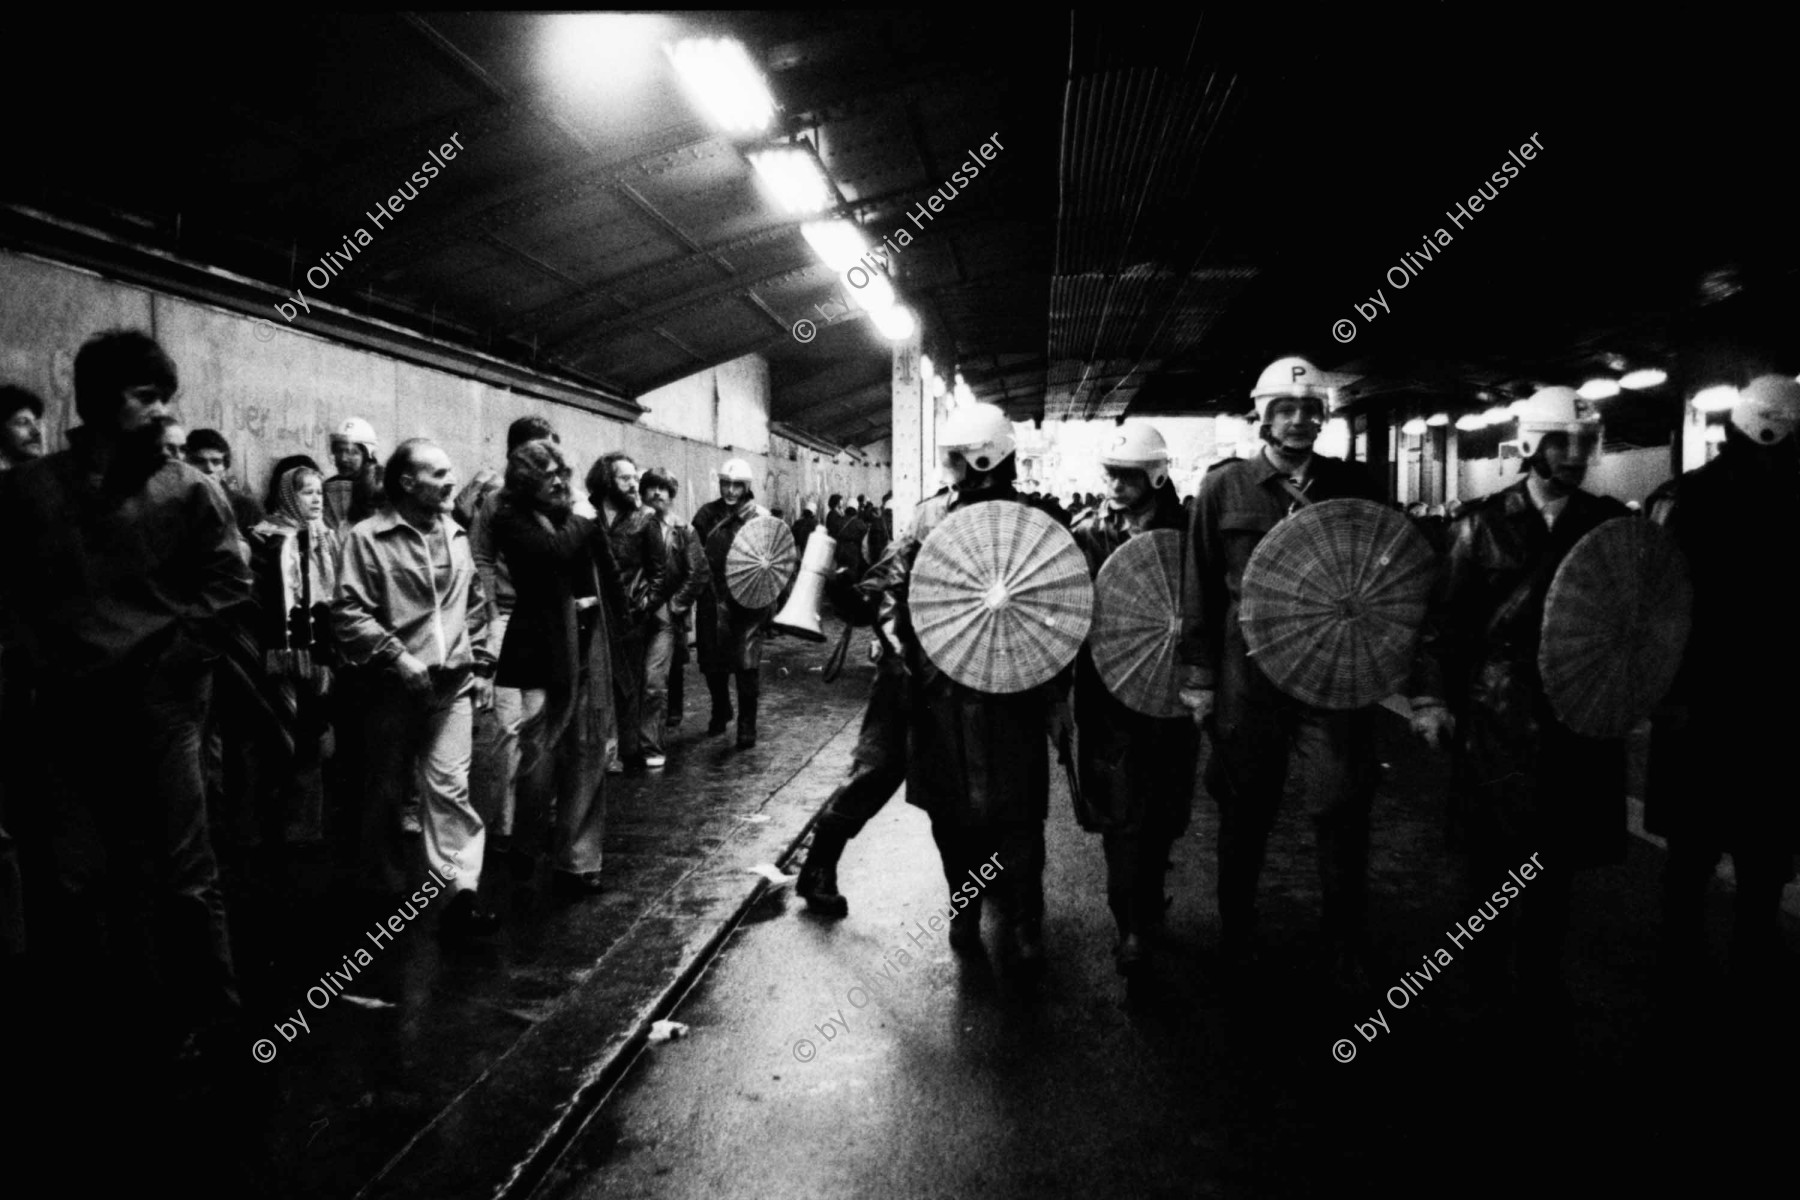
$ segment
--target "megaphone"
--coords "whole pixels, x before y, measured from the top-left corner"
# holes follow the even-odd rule
[[[835,560],[836,541],[820,526],[809,536],[796,580],[788,601],[771,623],[777,631],[820,643],[827,640],[820,623],[819,607],[824,585]]]

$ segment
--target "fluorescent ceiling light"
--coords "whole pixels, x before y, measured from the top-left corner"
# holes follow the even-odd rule
[[[871,318],[879,332],[890,340],[901,341],[911,337],[916,330],[916,322],[910,310],[898,304],[871,311]]]
[[[1626,373],[1619,381],[1620,387],[1636,390],[1653,388],[1667,381],[1667,372],[1657,368],[1643,368]]]
[[[1415,417],[1402,424],[1401,431],[1404,435],[1417,437],[1425,434],[1427,425],[1424,419],[1419,417]]]
[[[693,38],[664,46],[684,85],[706,115],[718,128],[731,133],[758,133],[767,128],[775,112],[775,103],[764,81],[742,44],[733,39]]]
[[[1460,431],[1467,432],[1477,431],[1486,427],[1488,423],[1484,414],[1478,413],[1468,413],[1457,418],[1455,422],[1455,428]]]
[[[813,156],[803,149],[785,148],[752,153],[748,157],[753,167],[768,186],[785,212],[796,215],[809,215],[830,207],[833,201],[831,189]]]
[[[1705,413],[1726,411],[1734,406],[1738,398],[1738,390],[1730,385],[1716,385],[1702,390],[1693,397],[1692,404],[1696,411]]]
[[[869,248],[859,226],[849,220],[838,219],[827,221],[806,223],[802,227],[802,234],[822,261],[836,273],[843,274],[858,263]]]
[[[1496,406],[1489,409],[1483,414],[1484,424],[1488,426],[1503,424],[1513,419],[1510,408],[1506,406]]]
[[[1590,401],[1598,401],[1612,398],[1619,394],[1620,384],[1614,380],[1601,377],[1586,381],[1577,391],[1580,396]]]
[[[1449,424],[1450,419],[1447,413],[1439,412],[1425,419],[1425,424],[1430,427],[1441,427]]]

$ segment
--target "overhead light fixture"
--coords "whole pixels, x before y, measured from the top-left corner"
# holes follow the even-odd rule
[[[1483,414],[1483,418],[1485,426],[1492,426],[1506,423],[1514,418],[1509,407],[1503,405],[1490,408]]]
[[[869,248],[859,226],[846,219],[829,220],[802,224],[802,235],[822,261],[836,273],[843,274],[859,262]]]
[[[1636,390],[1643,390],[1660,386],[1668,379],[1667,372],[1657,368],[1642,368],[1626,373],[1619,381],[1620,387]]]
[[[1696,411],[1706,413],[1727,411],[1734,406],[1738,398],[1738,389],[1729,385],[1716,385],[1702,390],[1693,397],[1692,404]]]
[[[871,311],[871,318],[879,332],[892,341],[903,341],[912,336],[918,327],[911,311],[902,305],[894,304],[881,309]]]
[[[1419,437],[1424,435],[1427,429],[1427,423],[1423,418],[1415,417],[1402,424],[1401,431],[1405,436]]]
[[[766,130],[775,113],[775,103],[762,76],[742,44],[731,38],[692,38],[664,46],[683,83],[712,123],[725,132],[751,134]]]
[[[1467,413],[1457,418],[1454,424],[1456,429],[1463,432],[1473,432],[1485,428],[1487,424],[1485,414],[1477,413]]]
[[[870,314],[879,332],[891,340],[905,340],[917,332],[917,322],[912,313],[901,306],[887,277],[878,273],[870,273],[864,285],[849,284],[846,289],[853,303]],[[826,221],[804,223],[801,233],[818,255],[834,272],[844,276],[862,261],[869,247],[860,227],[845,218]]]
[[[1620,385],[1617,381],[1602,377],[1598,377],[1587,381],[1576,390],[1579,396],[1590,401],[1597,401],[1609,399],[1618,395],[1620,390]]]
[[[1447,413],[1439,412],[1425,419],[1425,424],[1429,427],[1441,427],[1450,423],[1450,419]]]
[[[753,167],[768,186],[785,212],[794,215],[811,215],[831,206],[834,198],[829,184],[814,157],[804,149],[782,148],[751,153],[748,158]]]

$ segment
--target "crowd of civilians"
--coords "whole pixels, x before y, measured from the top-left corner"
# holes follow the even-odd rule
[[[139,1066],[244,1054],[240,988],[274,953],[255,916],[297,852],[326,860],[334,892],[359,911],[410,917],[435,902],[445,938],[467,941],[497,924],[486,899],[493,871],[571,902],[600,890],[607,775],[664,767],[667,732],[682,723],[691,613],[714,581],[705,548],[672,509],[678,481],[617,451],[598,457],[579,499],[556,428],[537,416],[510,425],[505,462],[461,485],[448,454],[428,438],[403,439],[387,453],[369,421],[349,419],[330,440],[328,467],[303,454],[280,459],[256,496],[244,487],[225,436],[176,421],[177,365],[149,334],[121,329],[91,337],[74,358],[75,427],[64,450],[46,453],[43,400],[20,387],[0,388],[0,730],[0,956],[6,1017],[75,1040],[115,1023],[128,994]],[[888,528],[873,504],[832,497],[825,526],[879,553]],[[809,505],[798,540],[819,524]]]

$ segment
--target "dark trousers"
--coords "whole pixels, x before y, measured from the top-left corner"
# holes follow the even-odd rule
[[[684,715],[685,697],[685,673],[686,661],[685,657],[678,655],[670,664],[667,686],[668,723],[678,724]],[[685,636],[683,631],[677,630],[677,636]]]
[[[619,699],[616,722],[620,760],[627,762],[640,761],[644,753],[640,726],[642,721],[646,687],[645,666],[652,630],[647,622],[628,630],[621,638],[622,661],[615,682],[615,693]]]
[[[1543,870],[1503,909],[1493,898],[1494,891],[1512,878],[1508,874],[1538,851],[1525,852],[1515,845],[1502,849],[1485,848],[1470,856],[1470,911],[1488,921],[1470,950],[1480,987],[1495,993],[1505,991],[1510,959],[1520,987],[1528,993],[1559,988],[1562,977],[1562,963],[1571,917],[1573,869],[1565,865],[1558,850],[1551,846],[1537,855]]]
[[[34,854],[34,915],[46,918],[45,937],[32,939],[60,999],[59,1016],[77,1022],[101,1018],[81,1035],[106,1027],[105,1014],[85,1011],[92,1006],[114,1007],[122,997],[136,996],[144,1033],[171,1038],[236,1016],[239,1001],[217,868],[208,829],[202,762],[202,730],[210,700],[213,663],[183,640],[162,653],[96,678],[40,685],[34,719],[46,782],[43,805],[30,822],[30,834],[42,855]]]
[[[740,734],[755,734],[760,690],[760,669],[735,671],[737,698],[737,721]],[[705,675],[711,696],[713,721],[718,722],[729,720],[733,714],[730,690],[732,673],[710,672]]]
[[[1003,917],[1019,925],[1035,927],[1041,922],[1044,908],[1042,879],[1045,861],[1044,822],[1029,821],[987,826],[959,826],[933,821],[932,832],[940,854],[947,883],[953,893],[968,887],[974,889],[978,897],[969,910],[978,914],[979,902],[991,896]],[[988,867],[988,878],[982,875],[982,866]]]
[[[1374,710],[1339,712],[1311,708],[1280,693],[1242,651],[1241,634],[1228,638],[1217,692],[1216,735],[1205,783],[1220,807],[1219,890],[1221,921],[1226,937],[1235,940],[1254,932],[1256,888],[1291,765],[1300,774],[1306,802],[1316,833],[1326,932],[1336,940],[1360,939],[1366,920],[1369,816],[1378,770],[1373,758]]]
[[[1736,881],[1732,951],[1733,967],[1745,967],[1772,954],[1779,945],[1779,915],[1782,892],[1792,873],[1792,855],[1780,844],[1771,847],[1735,846],[1731,848]],[[1670,833],[1663,899],[1666,936],[1674,952],[1696,957],[1704,952],[1703,912],[1708,888],[1724,850],[1707,839]]]
[[[1102,836],[1107,872],[1108,901],[1121,937],[1133,933],[1142,934],[1160,921],[1164,910],[1164,884],[1173,838],[1158,833],[1106,830]]]
[[[906,676],[899,659],[888,655],[877,668],[853,757],[850,777],[833,792],[818,821],[821,831],[839,831],[846,839],[855,837],[905,782],[907,763]]]

